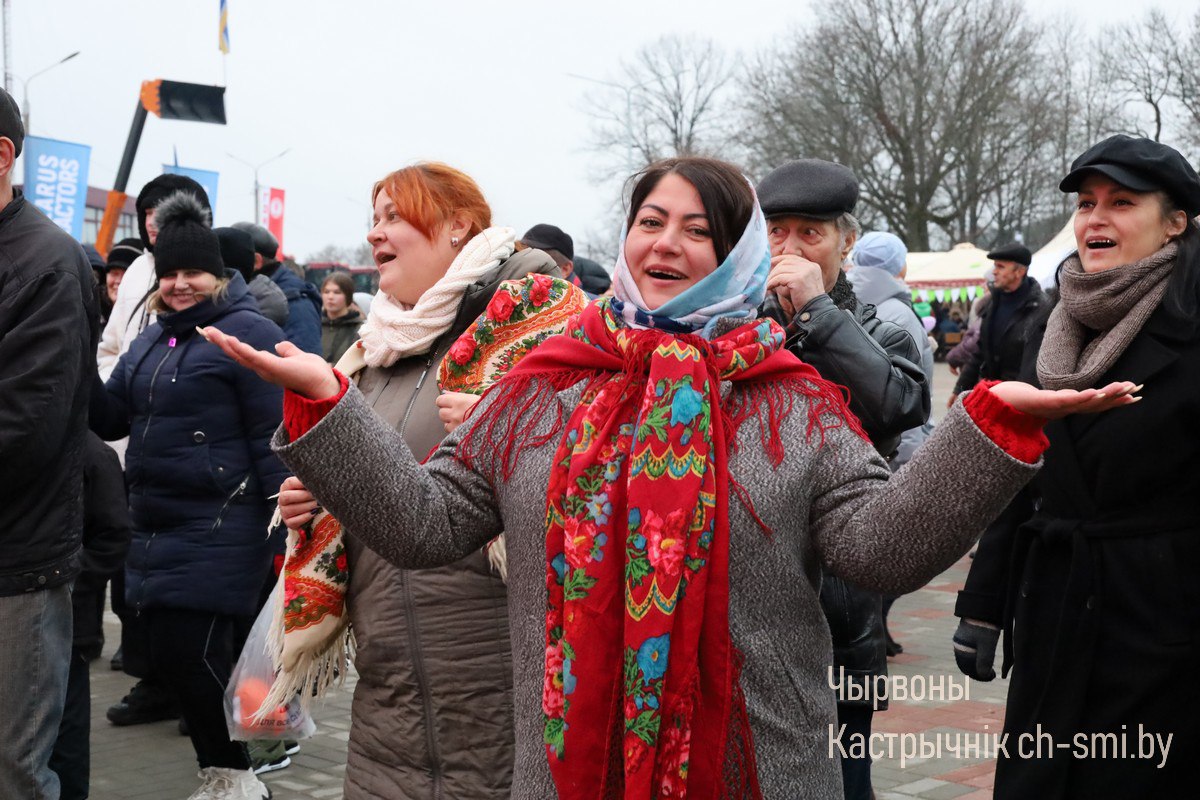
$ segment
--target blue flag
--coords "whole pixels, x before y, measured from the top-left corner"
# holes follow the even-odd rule
[[[164,164],[163,169],[163,174],[174,174],[186,176],[194,180],[202,186],[206,194],[215,220],[217,194],[219,173],[215,171]]]
[[[25,198],[40,209],[54,222],[77,240],[82,239],[91,146],[34,136],[26,136],[24,142]]]

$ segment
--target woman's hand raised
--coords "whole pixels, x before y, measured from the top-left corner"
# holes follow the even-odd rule
[[[309,399],[322,399],[338,394],[340,384],[332,368],[321,356],[305,352],[289,342],[280,342],[275,348],[277,355],[259,350],[211,326],[196,330],[236,362],[252,370],[264,380],[295,392]]]
[[[313,495],[307,490],[299,479],[293,476],[287,478],[281,486],[278,498],[279,512],[285,526],[292,530],[299,530],[313,519],[318,508],[318,504]]]
[[[989,387],[991,392],[1019,411],[1041,418],[1051,420],[1078,413],[1096,413],[1137,402],[1142,398],[1133,394],[1143,388],[1130,382],[1114,382],[1100,389],[1072,390],[1041,390],[1029,384],[1017,381],[1005,381]]]

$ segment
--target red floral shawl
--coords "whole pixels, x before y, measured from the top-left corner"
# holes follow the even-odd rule
[[[846,423],[862,435],[839,390],[781,347],[784,332],[772,321],[753,322],[715,339],[625,328],[604,301],[590,305],[564,335],[548,339],[496,386],[501,395],[472,428],[490,441],[507,441],[500,455],[508,467],[529,438],[530,423],[552,411],[553,391],[588,380],[580,402],[568,418],[553,461],[546,514],[546,647],[543,704],[545,747],[560,798],[760,798],[748,719],[738,680],[740,661],[729,633],[729,495],[731,487],[749,507],[748,495],[728,474],[729,443],[741,421],[757,414],[764,445],[777,465],[784,455],[776,431],[798,395],[809,400],[809,431]],[[718,400],[721,379],[748,384],[742,405],[723,411]],[[465,460],[475,459],[471,436],[459,451]],[[507,440],[493,438],[506,417]],[[515,416],[498,410],[520,404]]]

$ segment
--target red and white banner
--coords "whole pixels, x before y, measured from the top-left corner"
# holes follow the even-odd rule
[[[276,257],[281,258],[284,251],[283,229],[285,206],[285,193],[283,189],[269,187],[263,189],[260,205],[261,213],[260,224],[268,229],[275,237],[279,243],[280,247]]]

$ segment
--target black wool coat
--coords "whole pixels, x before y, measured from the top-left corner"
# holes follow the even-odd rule
[[[1195,794],[1193,768],[1200,756],[1200,695],[1193,681],[1200,661],[1200,441],[1200,323],[1176,319],[1161,306],[1097,386],[1119,379],[1143,384],[1140,403],[1096,415],[1075,415],[1046,425],[1050,445],[1042,472],[984,536],[955,613],[1005,625],[1005,666],[1012,671],[1005,722],[1010,757],[999,760],[995,790],[996,799],[1182,797]],[[1021,758],[1016,740],[1039,726],[1060,744],[1083,733],[1091,757],[1077,760],[1067,748],[1048,758]],[[1164,765],[1161,748],[1152,759],[1128,758],[1142,742],[1141,732],[1174,737]],[[1099,745],[1128,748],[1126,758],[1100,757]],[[1093,734],[1116,734],[1116,739],[1093,738]]]

